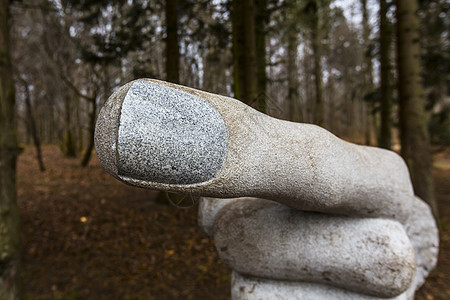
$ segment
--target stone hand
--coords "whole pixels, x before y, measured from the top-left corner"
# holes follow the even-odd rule
[[[252,263],[249,269],[238,269],[229,257],[228,262],[234,269],[246,274],[274,279],[325,282],[337,286],[372,295],[388,297],[419,287],[436,262],[438,240],[436,227],[427,205],[414,196],[407,169],[402,159],[393,152],[371,147],[360,146],[343,141],[320,127],[278,120],[258,112],[237,100],[155,80],[141,79],[125,85],[113,94],[102,109],[97,120],[95,143],[98,156],[106,170],[117,178],[129,184],[154,189],[219,198],[254,197],[276,201],[294,209],[293,228],[290,221],[277,219],[276,226],[289,227],[287,243],[291,244],[295,234],[310,236],[327,232],[318,224],[342,224],[335,228],[343,237],[346,229],[368,228],[375,239],[389,235],[392,239],[384,249],[390,251],[389,255],[381,255],[372,262],[387,264],[386,259],[392,254],[393,271],[381,269],[377,276],[385,278],[379,282],[344,284],[339,276],[346,272],[359,278],[374,269],[369,267],[369,262],[354,272],[350,269],[332,273],[313,271],[311,276],[298,270],[299,264],[285,267],[284,276],[278,269],[271,273],[254,267],[260,259]],[[221,229],[213,233],[218,244],[217,236],[221,234],[225,240],[229,221],[240,216],[237,212],[259,207],[264,200],[248,200],[247,203],[236,202],[226,211],[236,211],[227,218],[212,218],[215,227]],[[256,217],[254,235],[258,227],[270,226],[271,216],[284,216],[271,211],[266,219]],[[238,251],[244,260],[250,261],[259,250],[245,251],[245,243],[240,243]],[[260,257],[277,248],[274,243],[276,236],[267,236],[267,249],[261,249]],[[309,217],[307,211],[324,213],[324,219]],[[310,231],[299,229],[313,222],[318,229]],[[387,289],[389,271],[397,282]],[[347,253],[357,257],[379,248],[368,246],[369,252]],[[330,252],[344,246],[330,243]],[[388,228],[390,233],[385,235],[375,233]],[[350,238],[343,243],[347,245],[356,242]],[[313,248],[297,250],[313,253]],[[218,249],[223,258],[228,254]]]

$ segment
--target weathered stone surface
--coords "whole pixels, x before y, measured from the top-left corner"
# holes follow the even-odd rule
[[[286,246],[291,247],[293,252],[301,251],[303,255],[293,258],[298,267],[301,263],[303,258],[322,256],[313,250],[312,245],[316,245],[318,249],[325,248],[334,253],[341,253],[342,248],[335,252],[328,246],[318,246],[319,240],[309,237],[309,241],[305,246],[302,234],[316,222],[324,221],[326,227],[326,217],[339,219],[346,217],[337,215],[318,214],[296,211],[291,211],[292,214],[305,215],[315,219],[311,224],[305,219],[295,221],[295,217],[281,216],[291,210],[280,205],[281,212],[271,212],[272,203],[266,210],[260,211],[262,207],[267,206],[267,200],[251,198],[219,199],[213,198],[203,198],[199,207],[199,214],[203,216],[200,220],[200,225],[209,235],[221,240],[221,243],[232,243],[244,249],[237,250],[240,254],[238,260],[234,260],[228,251],[222,251],[225,247],[220,247],[216,240],[216,245],[220,255],[231,268],[260,277],[267,276],[267,260],[277,268],[281,267],[273,261],[279,262],[280,254],[265,254],[264,251],[286,251]],[[415,252],[415,259],[417,266],[416,272],[412,282],[404,293],[401,299],[414,299],[414,293],[423,283],[428,274],[435,265],[438,252],[438,233],[429,207],[417,197],[411,202],[410,217],[403,226]],[[352,238],[357,238],[358,230],[366,231],[373,241],[380,241],[380,235],[396,236],[395,230],[372,230],[383,223],[370,223],[376,219],[367,219],[368,223],[361,222],[361,227],[354,231],[354,226],[341,227]],[[359,291],[353,287],[354,281],[349,280],[348,284],[342,281],[336,285],[336,277],[327,276],[328,281],[322,281],[320,276],[316,277],[308,277],[308,281],[323,282],[327,285],[340,286],[348,290]],[[372,270],[381,268],[372,258],[371,250],[364,247],[365,254],[357,250],[352,253],[358,264],[359,260],[374,264]],[[223,223],[230,221],[230,226],[225,226],[225,230],[218,229],[215,235],[212,229],[217,220]],[[277,275],[288,273],[292,276],[302,277],[304,274],[288,269],[282,272],[276,271]],[[381,244],[374,243],[375,246],[381,246],[378,250],[379,258],[389,260],[384,255]],[[317,274],[317,264],[311,263],[307,269],[315,270],[311,273]],[[308,230],[309,234],[320,233],[320,227],[314,226],[314,230]],[[242,256],[248,258],[249,253],[252,258],[241,263]],[[257,244],[258,239],[265,239],[263,246]],[[251,260],[261,260],[261,256],[266,263],[263,264]],[[354,223],[357,218],[349,218],[350,224]],[[284,279],[290,277],[273,276],[273,278]],[[252,270],[243,270],[242,265],[246,268],[250,266]],[[293,285],[300,290],[304,285]],[[270,256],[276,256],[276,260],[269,260]],[[331,234],[336,228],[325,231]],[[411,269],[406,266],[405,275]],[[302,222],[309,223],[305,226],[298,224]],[[251,239],[246,239],[248,234],[252,235]],[[362,300],[367,297],[360,293]],[[358,271],[355,271],[354,275],[358,276]],[[257,270],[263,266],[263,271]],[[304,253],[305,248],[310,252]],[[381,218],[381,222],[388,221]],[[244,228],[248,232],[244,235]],[[274,225],[277,229],[272,231]],[[397,251],[401,248],[394,247]],[[283,236],[283,242],[279,241]],[[237,248],[233,248],[234,254]],[[389,267],[389,263],[383,267]],[[385,294],[384,289],[380,291]],[[277,237],[277,232],[281,232]],[[297,227],[293,225],[297,223]]]
[[[231,202],[222,208],[216,215],[213,234],[216,247],[222,260],[234,270],[240,273],[265,278],[323,283],[343,288],[360,293],[382,297],[394,297],[409,289],[416,271],[416,264],[414,250],[401,224],[393,220],[349,217],[297,211],[272,201],[252,198],[241,198],[237,201]]]
[[[289,300],[327,300],[331,299],[336,300],[379,300],[383,299],[394,300],[410,300],[406,292],[394,298],[380,298],[352,292],[323,284],[303,282],[297,282],[273,280],[245,276],[233,271],[232,280],[232,286],[231,291],[233,300],[257,300],[266,299]]]
[[[255,197],[272,200],[304,212],[301,220],[307,219],[319,229],[327,223],[342,219],[343,225],[358,219],[363,225],[345,225],[325,229],[331,232],[338,230],[359,233],[354,236],[343,236],[344,245],[350,247],[346,251],[360,253],[351,247],[362,243],[361,236],[386,239],[393,243],[382,246],[372,242],[360,257],[350,257],[358,278],[371,278],[364,288],[339,282],[340,272],[352,273],[333,264],[334,276],[316,276],[328,271],[315,271],[315,278],[332,279],[331,284],[375,295],[391,295],[403,290],[413,268],[406,246],[397,248],[406,237],[401,233],[401,223],[415,251],[417,271],[405,295],[410,298],[436,264],[438,245],[437,228],[428,206],[414,195],[407,168],[403,160],[395,153],[377,148],[360,146],[343,141],[320,127],[277,120],[256,111],[237,100],[155,80],[141,79],[126,85],[113,94],[99,114],[96,132],[96,150],[103,165],[108,172],[127,183],[142,187],[218,198]],[[293,278],[305,278],[295,272],[302,263],[303,257],[292,258],[289,248],[283,248],[283,244],[302,244],[296,234],[310,228],[295,217],[291,221],[301,227],[295,229],[290,223],[278,210],[250,220],[241,222],[242,228],[251,227],[249,238],[257,239],[249,243],[235,239],[233,243],[241,253],[255,241],[265,241],[263,249],[285,249],[285,262],[294,263],[292,271],[284,274],[296,274]],[[236,209],[242,206],[242,215],[253,208],[230,199],[226,204],[215,205],[211,199],[201,205],[200,222],[206,232],[216,238],[216,243],[225,243],[234,235],[224,236],[227,231],[224,220],[244,219]],[[282,272],[271,254],[248,257],[256,263],[255,276],[279,277]],[[387,264],[390,259],[394,266],[391,279],[384,267],[370,268],[369,248],[377,252],[373,264]],[[286,235],[285,242],[265,229],[272,224],[277,224],[279,235]],[[261,267],[265,255],[275,271],[271,273]],[[311,260],[315,252],[303,244],[306,260]],[[389,233],[372,229],[391,223]],[[387,291],[384,280],[392,280],[392,289]],[[232,261],[237,255],[230,255],[228,264],[238,267]],[[320,249],[334,248],[332,244],[324,245]],[[307,211],[323,214],[305,213]]]
[[[134,81],[129,89],[122,103],[117,136],[117,163],[118,175],[151,182],[162,183],[185,184],[203,182],[213,178],[222,166],[226,155],[226,147],[227,137],[225,124],[219,113],[205,100],[197,96],[173,88],[152,84],[148,84],[144,81]]]
[[[217,199],[211,198],[200,198],[199,205],[198,221],[201,228],[208,237],[213,237],[213,231],[214,223],[216,218],[216,214],[226,205],[230,203],[235,201],[239,201],[239,198],[224,199],[220,199],[218,202]]]
[[[117,159],[116,151],[117,149],[117,135],[119,126],[121,109],[124,98],[125,98],[132,83],[128,83],[120,88],[111,96],[109,98],[102,108],[97,118],[95,129],[95,147],[97,155],[103,166],[109,173],[118,178]]]
[[[222,118],[226,127],[226,153],[210,149],[214,153],[222,153],[226,156],[223,165],[214,177],[204,182],[190,183],[170,182],[169,178],[161,183],[142,178],[146,174],[122,176],[117,168],[138,163],[144,165],[136,168],[145,170],[148,158],[140,156],[130,156],[131,163],[120,157],[120,149],[130,149],[134,153],[139,146],[139,138],[122,143],[123,139],[128,133],[121,129],[116,118],[109,119],[110,124],[101,125],[118,130],[105,136],[99,130],[96,139],[97,143],[104,144],[103,139],[110,140],[115,138],[119,143],[115,149],[99,149],[99,152],[106,151],[117,152],[109,155],[101,154],[100,158],[116,155],[116,168],[106,167],[112,174],[128,183],[143,187],[176,192],[184,192],[198,195],[224,198],[250,196],[280,201],[289,206],[297,209],[315,211],[375,217],[380,216],[405,220],[408,216],[403,214],[405,207],[409,205],[408,200],[413,194],[406,165],[397,154],[381,149],[356,145],[343,141],[322,128],[314,125],[294,123],[275,119],[258,112],[237,100],[159,81],[145,79],[132,82],[150,86],[149,90],[161,90],[160,95],[170,95],[174,89],[203,99],[197,104],[214,108]],[[210,174],[197,174],[201,171],[208,172],[202,168],[192,168],[193,173],[185,176],[190,177],[209,178]],[[189,138],[190,134],[188,128],[177,128],[177,134]],[[120,95],[113,94],[112,100],[127,96],[120,91]],[[103,109],[98,118],[105,120]],[[160,147],[165,150],[162,139]],[[150,153],[145,146],[142,151]],[[138,158],[143,161],[134,162]],[[149,103],[148,109],[153,109]],[[117,110],[123,109],[117,105]]]

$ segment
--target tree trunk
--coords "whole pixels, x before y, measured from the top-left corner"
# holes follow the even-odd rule
[[[65,123],[65,129],[61,148],[64,155],[68,157],[77,157],[77,150],[75,136],[73,132],[72,109],[71,104],[74,98],[72,96],[69,92],[65,97],[64,107]]]
[[[256,55],[254,4],[252,0],[232,0],[232,19],[233,41],[233,61],[234,83],[234,91],[235,97],[250,105],[255,102],[257,95]]]
[[[381,105],[380,123],[379,146],[387,149],[391,149],[391,129],[392,125],[391,114],[392,97],[391,84],[390,48],[391,42],[391,25],[387,16],[389,6],[386,0],[380,0],[380,37],[379,35],[380,43],[380,83]]]
[[[397,35],[398,83],[400,114],[400,126],[402,154],[405,159],[410,171],[412,181],[416,194],[427,202],[431,207],[437,218],[437,206],[434,194],[434,186],[432,174],[432,163],[429,146],[429,135],[427,125],[427,117],[425,113],[424,93],[421,80],[419,32],[419,24],[417,14],[417,0],[397,0]]]
[[[81,123],[81,117],[80,113],[81,107],[81,100],[79,97],[76,101],[75,114],[76,112],[76,121],[77,141],[78,141],[77,148],[77,152],[79,153],[83,151],[84,146],[84,142],[83,129]]]
[[[244,85],[244,79],[242,69],[244,62],[243,50],[244,46],[243,37],[243,22],[241,13],[242,9],[242,2],[238,0],[232,0],[231,18],[232,16],[232,35],[233,69],[233,86],[234,98],[243,100],[242,90],[241,90]]]
[[[371,30],[369,22],[369,18],[367,4],[367,0],[361,0],[362,12],[363,41],[365,46],[364,65],[364,93],[372,93],[374,88],[373,83],[373,72],[372,55],[370,49],[370,34]],[[372,125],[373,124],[372,117],[373,105],[366,102],[364,106],[363,113],[365,113],[365,145],[371,145],[372,137]]]
[[[305,101],[306,111],[306,115],[305,113],[306,118],[304,121],[308,123],[313,123],[314,121],[314,98],[313,87],[314,83],[312,81],[310,74],[312,73],[311,60],[311,56],[310,55],[305,53],[303,59],[303,65],[302,63],[303,68],[302,72],[306,75],[305,78],[302,88],[303,87],[305,91],[305,95],[306,103]]]
[[[205,90],[214,93],[218,93],[218,78],[219,76],[216,67],[220,62],[220,56],[213,41],[209,41],[207,51],[203,75],[203,82],[204,82],[203,86]]]
[[[255,28],[255,15],[254,0],[242,0],[242,15],[244,18],[243,22],[244,26],[244,55],[245,59],[244,66],[244,79],[245,83],[244,90],[244,99],[247,103],[251,103],[255,101],[257,96],[257,84],[256,51]]]
[[[42,157],[41,144],[40,139],[37,133],[35,120],[31,102],[31,98],[29,89],[28,84],[24,79],[20,78],[25,90],[25,99],[28,128],[28,129],[33,141],[36,151],[36,156],[38,163],[40,171],[43,172],[45,171],[45,168]]]
[[[165,10],[166,24],[166,80],[175,83],[179,83],[179,74],[180,54],[178,33],[177,0],[166,0]]]
[[[267,7],[267,0],[255,0],[255,26],[256,48],[256,52],[257,80],[257,89],[258,107],[260,111],[265,113],[267,110],[267,105],[266,101],[267,97],[267,86],[266,63],[266,34],[267,26],[269,18]]]
[[[20,272],[20,228],[19,213],[17,205],[16,180],[16,164],[18,151],[14,118],[15,112],[15,96],[12,69],[9,46],[9,0],[0,0],[0,299],[10,300],[17,299],[22,299],[21,287],[19,278]]]
[[[290,28],[287,33],[287,62],[288,88],[289,114],[289,120],[303,122],[301,112],[298,108],[299,100],[299,89],[298,72],[296,59],[297,59],[298,42],[298,38],[297,33],[294,29]]]
[[[81,167],[86,167],[89,163],[95,145],[94,141],[95,131],[95,126],[97,114],[97,96],[99,92],[100,87],[95,84],[96,88],[92,96],[87,99],[91,105],[91,112],[89,116],[89,139],[87,148],[81,163]],[[101,70],[102,77],[96,71],[97,79],[102,81],[102,92],[105,102],[108,96],[111,92],[110,87],[110,79],[109,68],[107,63],[103,63],[100,70]]]
[[[85,153],[82,160],[81,165],[82,167],[86,167],[89,163],[94,146],[95,125],[96,117],[97,105],[96,100],[96,96],[94,96],[92,100],[91,98],[90,104],[91,102],[91,111],[89,121],[89,143]]]
[[[312,29],[311,33],[312,41],[312,45],[314,64],[314,72],[315,98],[316,98],[314,118],[314,123],[320,126],[324,126],[324,100],[323,89],[321,53],[322,52],[321,41],[321,28],[320,23],[319,8],[317,1],[313,1],[311,13]]]

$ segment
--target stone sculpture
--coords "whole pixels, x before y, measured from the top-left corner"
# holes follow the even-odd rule
[[[396,154],[382,149],[351,144],[340,139],[318,126],[294,123],[271,118],[234,99],[156,80],[140,79],[124,85],[112,95],[102,109],[97,120],[95,139],[96,150],[102,164],[109,173],[128,184],[146,188],[203,196],[200,206],[200,224],[206,233],[213,238],[220,256],[233,270],[232,299],[413,299],[414,295],[436,263],[438,250],[438,232],[429,207],[414,194],[405,162]]]

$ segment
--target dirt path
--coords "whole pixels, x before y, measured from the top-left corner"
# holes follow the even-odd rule
[[[214,299],[229,299],[229,272],[217,256],[212,242],[204,236],[197,224],[197,208],[179,209],[169,205],[155,204],[155,192],[128,187],[105,173],[96,158],[86,170],[79,167],[79,160],[63,158],[57,147],[44,147],[44,157],[48,171],[42,174],[37,170],[32,149],[28,148],[20,157],[18,166],[19,198],[23,224],[24,272],[24,285],[30,299]]]
[[[63,158],[56,146],[45,146],[44,159],[48,170],[44,173],[39,173],[32,148],[28,147],[20,156],[18,166],[18,190],[22,221],[24,269],[24,285],[29,299],[139,299],[143,300],[186,299],[229,299],[230,272],[217,256],[212,241],[205,237],[197,225],[197,205],[187,209],[180,209],[169,205],[156,203],[154,192],[128,187],[105,173],[95,157],[87,169],[79,168],[79,160]],[[440,260],[438,268],[418,295],[416,299],[450,299],[450,260],[448,256],[450,245],[449,237],[450,215],[450,164],[444,163],[449,156],[442,157],[443,166],[436,169],[437,190],[443,227]]]
[[[437,267],[432,273],[425,284],[417,294],[416,299],[428,299],[426,300],[439,299],[446,300],[450,299],[450,149],[445,149],[447,151],[434,155],[434,174],[436,190],[436,196],[438,203],[440,218],[440,248],[439,259]]]

